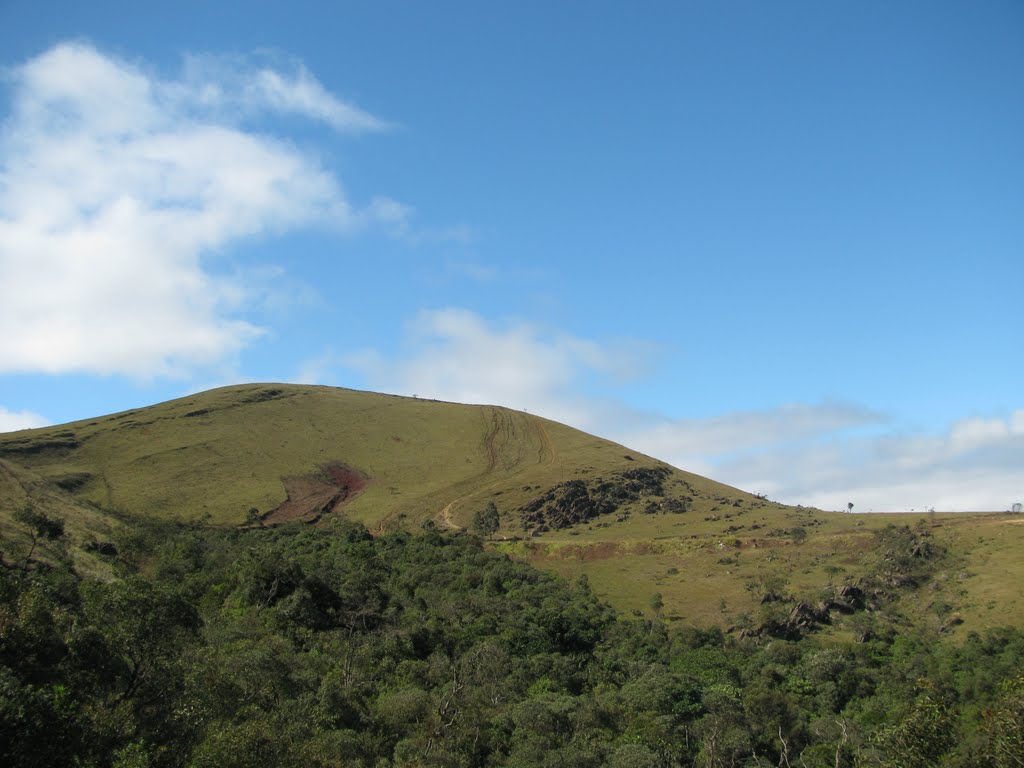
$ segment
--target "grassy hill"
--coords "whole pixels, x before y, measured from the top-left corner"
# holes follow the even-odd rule
[[[402,528],[417,530],[428,521],[441,528],[465,529],[489,502],[498,508],[501,524],[492,538],[494,547],[570,577],[586,575],[595,591],[626,613],[661,611],[666,618],[729,625],[756,623],[768,582],[782,589],[790,602],[818,600],[821,590],[852,582],[880,568],[877,532],[892,524],[921,524],[943,555],[934,562],[926,593],[904,593],[904,603],[920,618],[950,628],[1024,623],[1024,601],[1018,586],[1024,576],[1024,525],[1009,515],[850,515],[782,505],[669,466],[622,446],[530,414],[498,407],[463,405],[331,388],[272,384],[227,387],[136,410],[53,427],[0,435],[0,535],[13,546],[25,546],[23,529],[11,514],[31,502],[37,510],[64,521],[82,567],[103,571],[95,548],[134,517],[218,526],[270,525],[342,515],[378,532]]]
[[[515,510],[542,491],[569,479],[590,480],[660,463],[615,444],[533,415],[498,407],[461,405],[324,387],[277,385],[251,385],[222,388],[146,408],[64,425],[0,435],[0,459],[32,471],[81,501],[102,509],[159,518],[223,525],[244,524],[253,508],[273,523],[288,518],[310,519],[323,510],[295,507],[286,515],[279,514],[283,504],[320,483],[332,485],[331,468],[345,468],[359,487],[337,506],[345,515],[378,530],[392,526],[418,527],[425,518],[449,527],[469,525],[474,510],[497,498],[505,534],[522,533]],[[755,502],[754,497],[693,475],[672,470],[673,479],[693,486],[702,497]]]

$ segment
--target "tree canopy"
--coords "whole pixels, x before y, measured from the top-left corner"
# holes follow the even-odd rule
[[[749,636],[651,619],[622,619],[592,593],[586,581],[567,582],[486,550],[476,537],[432,531],[373,537],[359,525],[336,520],[320,527],[232,530],[135,526],[107,551],[118,578],[104,582],[77,574],[67,562],[0,568],[0,763],[11,766],[495,766],[830,766],[1018,766],[1024,725],[1020,671],[1024,666],[1024,634],[1010,628],[969,635],[962,645],[938,642],[933,629],[905,625],[878,610],[864,642]],[[917,573],[895,555],[922,537],[893,530],[887,574]]]

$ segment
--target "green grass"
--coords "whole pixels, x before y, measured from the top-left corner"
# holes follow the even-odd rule
[[[573,579],[585,574],[595,591],[627,615],[652,616],[651,597],[660,592],[664,603],[662,616],[670,621],[686,621],[706,625],[734,626],[742,623],[744,615],[757,616],[759,596],[747,586],[771,575],[782,577],[791,596],[814,604],[827,586],[855,582],[869,572],[874,556],[874,532],[890,524],[913,526],[925,519],[935,539],[949,552],[929,584],[899,600],[894,607],[915,621],[929,622],[937,628],[957,616],[963,623],[946,628],[955,637],[996,625],[1024,625],[1024,517],[1001,514],[938,514],[932,521],[919,514],[847,514],[805,510],[770,504],[741,511],[729,520],[705,521],[698,511],[684,515],[635,518],[627,525],[556,532],[535,540],[498,545],[504,552]],[[809,533],[801,543],[790,536],[767,536],[767,532],[803,527]],[[738,520],[749,522],[743,531],[725,531]],[[830,633],[846,633],[845,623],[840,619]],[[750,522],[763,526],[752,532]]]
[[[597,476],[657,462],[634,452],[631,462],[621,446],[523,412],[488,406],[470,406],[322,387],[279,385],[249,385],[224,388],[134,411],[0,437],[0,455],[56,482],[73,476],[90,478],[71,494],[101,508],[163,518],[228,525],[242,523],[251,506],[265,512],[286,500],[282,478],[315,473],[324,463],[341,462],[363,471],[371,480],[366,490],[346,507],[347,515],[372,527],[400,523],[411,527],[448,509],[445,519],[463,527],[488,500],[496,499],[508,532],[517,526],[513,510],[539,491],[565,479]],[[733,490],[699,479],[700,484],[734,494]]]
[[[0,460],[0,551],[6,565],[21,566],[32,546],[31,536],[24,526],[14,520],[15,512],[29,506],[37,512],[65,522],[64,543],[68,544],[74,566],[81,573],[99,578],[110,578],[111,572],[108,564],[84,548],[90,543],[110,541],[116,531],[124,524],[116,518],[74,500],[38,475],[12,463]],[[51,563],[57,558],[55,549],[62,542],[38,541],[32,557]]]
[[[527,413],[497,407],[463,405],[324,387],[256,384],[217,389],[146,408],[63,425],[0,436],[0,536],[16,545],[23,533],[11,519],[12,510],[30,502],[67,520],[72,541],[100,540],[120,523],[107,512],[221,526],[243,525],[251,507],[265,514],[286,500],[284,479],[315,474],[326,464],[341,462],[368,476],[367,489],[345,506],[342,513],[376,531],[398,528],[417,530],[427,519],[448,528],[469,528],[474,513],[493,500],[503,517],[493,547],[569,577],[586,575],[595,590],[623,612],[651,615],[650,596],[661,592],[667,619],[729,625],[758,610],[758,601],[746,584],[774,573],[784,578],[792,595],[813,599],[827,584],[854,581],[866,571],[874,531],[890,523],[915,523],[926,516],[830,513],[778,504],[677,469],[666,481],[666,488],[693,496],[692,509],[682,514],[643,514],[644,499],[588,524],[531,538],[519,523],[518,507],[564,480],[605,478],[628,469],[660,463],[625,447]],[[945,604],[965,620],[961,629],[1024,623],[1024,524],[1010,515],[937,515],[927,520],[951,556],[928,594],[907,601],[906,610],[925,617]],[[83,567],[102,569],[103,565],[82,553]]]

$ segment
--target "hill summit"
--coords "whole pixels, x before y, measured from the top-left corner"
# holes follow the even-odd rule
[[[532,414],[493,406],[466,405],[316,386],[265,384],[226,387],[125,413],[0,436],[0,458],[36,473],[77,500],[103,509],[165,519],[221,525],[275,524],[293,520],[314,521],[324,514],[342,513],[374,530],[418,526],[428,519],[447,528],[470,527],[474,513],[492,502],[498,510],[504,535],[537,534],[609,517],[620,520],[645,511],[701,509],[721,500],[757,503],[754,497],[664,464],[618,445]]]

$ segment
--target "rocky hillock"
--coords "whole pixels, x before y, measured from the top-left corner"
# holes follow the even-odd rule
[[[650,513],[661,511],[679,513],[687,511],[692,500],[689,496],[666,498],[665,481],[673,473],[669,467],[662,465],[654,467],[639,467],[626,470],[607,478],[599,477],[589,482],[579,479],[559,483],[520,507],[521,522],[524,529],[538,533],[552,529],[563,529],[589,521],[600,516],[615,513],[630,503],[648,499],[643,511]]]

